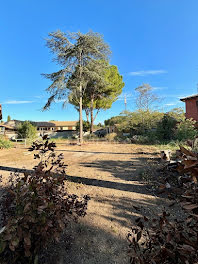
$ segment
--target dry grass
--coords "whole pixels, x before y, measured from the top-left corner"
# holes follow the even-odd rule
[[[90,195],[91,199],[88,208],[87,216],[77,224],[74,224],[71,229],[66,232],[65,236],[73,237],[70,247],[63,241],[58,245],[49,250],[50,254],[49,258],[46,263],[93,264],[99,263],[106,264],[121,264],[128,263],[126,236],[135,217],[139,215],[144,211],[148,215],[152,215],[159,211],[166,203],[166,201],[151,194],[144,184],[139,182],[139,175],[138,171],[145,166],[148,158],[157,157],[156,148],[149,146],[100,143],[96,144],[86,144],[82,146],[68,145],[64,144],[58,144],[57,151],[63,152],[65,159],[65,163],[68,164],[68,190],[78,195],[85,194]],[[32,155],[25,148],[7,150],[1,150],[0,153],[1,166],[13,168],[24,168],[31,169],[36,163],[33,159]],[[5,184],[9,172],[4,170],[0,172],[3,175]],[[141,211],[137,213],[133,206],[141,207]]]

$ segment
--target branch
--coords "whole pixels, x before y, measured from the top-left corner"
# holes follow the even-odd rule
[[[86,116],[88,123],[89,121],[89,110],[87,109],[85,109]]]
[[[52,102],[55,100],[56,94],[53,95],[49,97],[47,102],[43,108],[42,107],[42,111],[48,110],[50,107]]]
[[[98,109],[94,117],[93,121],[95,121],[96,118],[100,110]]]

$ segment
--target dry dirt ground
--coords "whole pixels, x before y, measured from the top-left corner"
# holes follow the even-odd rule
[[[49,256],[48,260],[41,263],[48,263],[60,264],[66,263],[73,264],[123,264],[128,263],[126,236],[136,217],[141,215],[144,210],[146,215],[152,216],[161,211],[167,202],[165,199],[156,197],[144,184],[139,181],[139,172],[146,164],[149,158],[154,158],[158,157],[157,150],[153,147],[129,144],[119,144],[98,143],[94,144],[86,144],[82,146],[76,146],[63,144],[59,144],[56,151],[64,153],[65,163],[68,164],[67,174],[69,175],[68,188],[69,192],[79,195],[88,194],[91,198],[88,207],[87,216],[70,226],[59,244],[51,246],[48,250]],[[15,148],[8,150],[0,150],[0,166],[4,166],[0,172],[3,176],[5,182],[10,168],[25,168],[30,169],[36,164],[32,154],[23,148]],[[134,206],[141,207],[141,213],[136,211]]]

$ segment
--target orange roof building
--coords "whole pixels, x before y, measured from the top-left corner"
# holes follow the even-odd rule
[[[33,122],[39,131],[45,130],[58,131],[76,131],[77,121],[50,121],[48,122]]]

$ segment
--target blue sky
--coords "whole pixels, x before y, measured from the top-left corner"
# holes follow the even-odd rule
[[[96,123],[117,115],[124,110],[124,95],[127,94],[127,109],[131,111],[135,110],[135,88],[143,83],[148,83],[155,88],[155,92],[164,99],[157,106],[159,110],[167,111],[175,107],[184,107],[183,103],[179,101],[179,97],[185,96],[197,93],[198,73],[198,18],[197,14],[198,4],[197,0],[106,0],[78,0],[74,1],[60,0],[11,0],[0,2],[0,29],[1,33],[0,50],[0,103],[2,103],[4,121],[9,114],[12,119],[29,120],[78,120],[78,113],[71,105],[67,105],[65,109],[61,108],[61,103],[55,103],[49,111],[41,112],[41,108],[45,103],[48,95],[45,91],[50,82],[41,77],[41,73],[50,73],[57,70],[58,66],[52,62],[52,57],[45,45],[45,39],[49,33],[58,29],[73,32],[80,31],[85,33],[91,29],[104,35],[104,39],[110,46],[112,51],[111,64],[116,64],[124,78],[125,85],[122,96],[113,105],[111,109],[101,112],[98,116]]]

